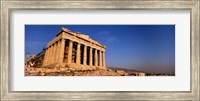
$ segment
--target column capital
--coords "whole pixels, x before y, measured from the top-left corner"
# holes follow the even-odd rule
[[[69,39],[68,38],[69,42],[75,42],[73,40]]]

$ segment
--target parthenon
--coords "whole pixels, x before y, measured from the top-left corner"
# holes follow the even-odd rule
[[[43,67],[70,67],[77,68],[75,67],[91,68],[95,67],[96,68],[104,68],[106,67],[105,60],[105,48],[107,47],[102,45],[96,41],[92,39],[87,35],[82,34],[79,32],[73,32],[66,28],[61,28],[61,30],[57,33],[55,38],[48,43],[45,49],[45,54],[43,63]]]

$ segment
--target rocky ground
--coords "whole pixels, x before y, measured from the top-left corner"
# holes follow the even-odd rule
[[[108,68],[104,69],[96,69],[84,70],[80,70],[79,68],[79,70],[72,68],[44,68],[28,67],[25,70],[25,76],[145,76],[145,74],[143,73],[129,73],[122,70],[118,70],[106,69]]]

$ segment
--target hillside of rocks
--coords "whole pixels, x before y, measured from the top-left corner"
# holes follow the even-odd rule
[[[107,69],[97,69],[83,70],[71,68],[41,68],[31,67],[27,67],[25,70],[25,76],[145,76],[145,74],[143,73],[137,72],[133,72],[129,73],[122,70],[116,70],[105,68]]]

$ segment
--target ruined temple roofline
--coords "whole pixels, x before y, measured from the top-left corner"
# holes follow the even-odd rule
[[[106,46],[102,45],[98,42],[94,40],[87,35],[83,34],[80,34],[80,32],[76,32],[75,34],[75,32],[71,32],[69,29],[65,28],[61,28],[61,30],[56,34],[56,38],[55,38],[51,41],[48,43],[47,47],[54,43],[56,42],[54,41],[58,41],[57,40],[62,38],[63,37],[59,35],[63,33],[61,32],[64,32],[70,35],[71,36],[75,37],[79,39],[90,43],[101,47],[102,48],[106,48]]]

